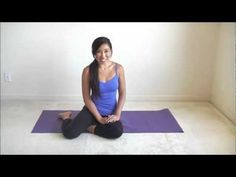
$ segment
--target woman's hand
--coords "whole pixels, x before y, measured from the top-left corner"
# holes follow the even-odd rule
[[[110,123],[112,123],[117,121],[121,118],[119,116],[115,115],[109,115],[107,118],[107,122]]]
[[[108,118],[106,117],[100,117],[102,118],[98,119],[98,122],[102,124],[108,124],[108,120],[107,122]]]
[[[99,119],[98,120],[99,123],[104,124],[112,123],[118,121],[120,118],[120,116],[114,115],[108,115],[108,117],[102,117]]]

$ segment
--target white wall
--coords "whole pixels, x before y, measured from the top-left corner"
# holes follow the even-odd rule
[[[235,24],[231,23],[224,23],[220,25],[219,38],[217,49],[216,61],[215,62],[214,75],[212,89],[212,95],[211,102],[218,108],[234,122],[236,123],[235,102],[235,67],[236,67],[235,62],[236,58],[235,57]]]
[[[2,98],[58,99],[81,99],[81,77],[82,69],[92,61],[91,46],[93,40],[99,36],[106,36],[110,38],[113,45],[113,60],[125,66],[127,86],[127,100],[210,100],[213,74],[213,65],[215,61],[217,43],[218,41],[218,32],[220,25],[217,23],[1,23],[1,92]],[[4,82],[3,77],[4,72],[12,72],[12,82]]]

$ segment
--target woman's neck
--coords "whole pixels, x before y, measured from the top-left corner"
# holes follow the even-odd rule
[[[109,66],[112,66],[113,62],[111,61],[107,61],[103,63],[101,63],[99,64],[99,68],[103,70],[105,70],[111,67]]]

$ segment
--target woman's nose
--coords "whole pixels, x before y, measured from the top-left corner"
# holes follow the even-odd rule
[[[104,52],[102,52],[101,55],[103,57],[107,54]]]

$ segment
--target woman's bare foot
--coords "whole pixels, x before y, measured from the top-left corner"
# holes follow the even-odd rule
[[[94,134],[95,129],[96,125],[92,125],[88,127],[87,130],[88,131],[93,134]]]
[[[60,113],[59,112],[58,117],[64,120],[69,119],[71,117],[72,113],[71,111],[67,111],[67,112]]]

